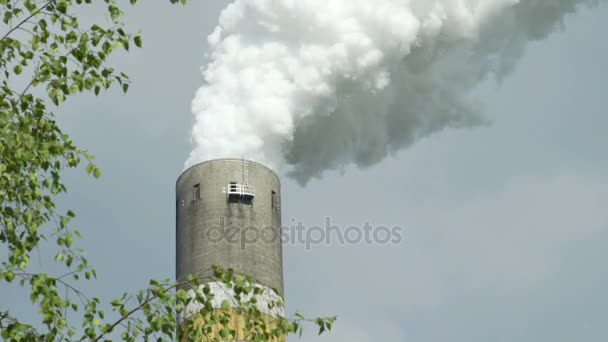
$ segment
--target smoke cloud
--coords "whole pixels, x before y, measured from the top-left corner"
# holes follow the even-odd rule
[[[221,12],[218,26],[208,38],[211,50],[209,63],[203,70],[205,84],[198,90],[192,103],[194,122],[192,133],[193,150],[185,166],[209,159],[230,157],[252,159],[286,172],[302,184],[328,170],[355,164],[361,167],[369,166],[429,135],[447,128],[476,126],[487,122],[482,105],[474,96],[475,89],[484,81],[499,81],[512,72],[530,42],[543,39],[563,25],[565,17],[582,6],[599,4],[600,0],[253,0],[235,0]]]

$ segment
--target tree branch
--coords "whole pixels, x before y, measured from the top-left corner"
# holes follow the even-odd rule
[[[112,331],[116,326],[120,325],[124,321],[128,319],[132,315],[143,308],[143,307],[157,298],[157,296],[153,295],[141,303],[136,307],[131,310],[125,315],[111,325],[108,330],[107,330],[92,340],[92,342],[96,342],[100,341],[103,337]],[[183,284],[175,284],[165,289],[164,292],[170,291]]]
[[[13,32],[26,22],[38,14],[51,4],[55,2],[55,0],[49,0],[42,6],[35,11],[33,12],[14,27],[9,30],[0,40],[1,42],[5,39]]]

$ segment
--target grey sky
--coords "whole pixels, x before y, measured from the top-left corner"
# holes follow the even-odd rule
[[[608,274],[603,261],[608,257],[608,172],[606,99],[608,6],[583,11],[568,18],[566,27],[546,40],[531,45],[517,71],[500,86],[488,86],[479,91],[494,122],[487,127],[465,130],[448,130],[432,136],[369,169],[330,173],[304,188],[284,177],[282,203],[284,223],[293,217],[309,225],[322,224],[328,215],[339,226],[362,225],[367,222],[405,227],[404,240],[400,245],[315,246],[310,252],[302,246],[284,246],[285,292],[289,312],[297,309],[306,314],[339,315],[334,332],[317,340],[313,330],[303,338],[307,341],[406,341],[421,342],[466,341],[608,341]],[[194,2],[185,7],[172,7],[164,1],[147,1],[134,8],[127,19],[131,26],[143,29],[144,49],[120,57],[120,65],[134,80],[127,97],[116,91],[98,98],[82,97],[69,101],[57,117],[82,148],[92,151],[104,173],[98,182],[80,172],[69,172],[69,195],[61,202],[78,213],[76,223],[86,236],[82,242],[101,279],[86,285],[86,292],[110,299],[145,286],[148,279],[174,277],[175,240],[174,183],[189,152],[190,101],[201,80],[199,68],[204,62],[206,35],[211,31],[225,2]],[[1,296],[14,306],[24,299]]]

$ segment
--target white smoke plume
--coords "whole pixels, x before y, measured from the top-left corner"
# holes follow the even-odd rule
[[[596,5],[600,0],[236,0],[223,10],[218,26],[208,39],[211,51],[210,62],[203,70],[205,84],[198,90],[192,104],[194,119],[192,139],[195,146],[185,166],[209,159],[230,157],[252,159],[288,173],[303,184],[313,177],[320,177],[325,170],[339,168],[352,163],[362,167],[369,166],[424,137],[448,127],[471,127],[485,122],[482,106],[472,95],[477,85],[486,80],[500,80],[511,72],[531,41],[543,39],[562,25],[566,15],[585,5]]]

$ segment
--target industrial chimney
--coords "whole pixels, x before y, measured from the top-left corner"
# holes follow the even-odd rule
[[[276,294],[269,289],[277,289],[282,298],[283,290],[280,190],[280,182],[278,176],[269,168],[256,162],[239,159],[217,159],[203,162],[190,167],[178,177],[176,187],[176,279],[181,282],[189,273],[203,278],[213,275],[212,266],[217,265],[225,269],[232,268],[234,272],[250,276],[261,286],[266,289],[265,294],[266,298],[258,298],[260,310],[264,310],[265,301],[276,300]],[[212,289],[217,289],[215,304],[220,305],[222,297],[226,295],[219,284],[210,284]],[[267,312],[270,317],[281,313]]]

